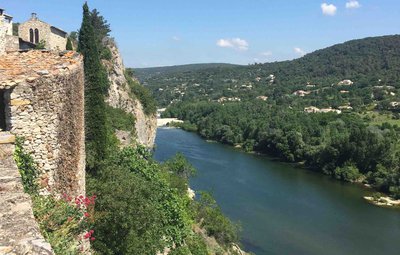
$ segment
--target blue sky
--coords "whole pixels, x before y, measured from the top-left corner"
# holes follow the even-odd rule
[[[113,31],[112,35],[118,43],[127,67],[141,67],[160,66],[193,63],[221,62],[241,64],[278,61],[296,58],[306,53],[349,40],[367,37],[400,33],[400,0],[333,0],[329,1],[319,0],[155,0],[138,1],[125,0],[88,0],[91,9],[96,8],[109,22]],[[0,5],[19,22],[27,20],[32,12],[37,12],[40,19],[69,32],[77,30],[80,26],[83,0],[0,0]]]

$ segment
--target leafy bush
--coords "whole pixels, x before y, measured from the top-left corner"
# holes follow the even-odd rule
[[[83,238],[91,241],[95,240],[91,227],[93,223],[93,209],[95,201],[95,196],[91,197],[86,197],[80,196],[73,199],[64,194],[63,199],[58,199],[52,196],[42,196],[36,195],[32,197],[33,205],[33,212],[36,219],[39,224],[42,233],[44,237],[51,245],[56,255],[57,254],[81,254],[83,249],[82,242],[80,235],[84,234]]]
[[[209,193],[205,192],[201,192],[200,198],[197,202],[196,207],[197,215],[197,219],[206,230],[208,235],[215,237],[218,243],[226,247],[232,243],[237,243],[239,240],[239,231],[240,227],[232,222],[224,215],[214,199]]]
[[[354,164],[350,163],[346,163],[343,167],[337,167],[334,171],[334,175],[336,179],[353,182],[358,180],[362,175],[360,173],[358,169]]]
[[[37,181],[38,175],[37,167],[31,155],[25,152],[22,145],[23,145],[24,139],[20,137],[17,137],[14,155],[14,159],[16,163],[20,173],[22,180],[24,191],[29,194],[36,194],[38,191],[38,185]]]
[[[135,127],[135,118],[133,114],[127,113],[123,110],[118,108],[110,107],[112,106],[107,105],[106,108],[107,119],[110,127],[114,130],[116,129],[120,130],[129,131],[133,131]]]
[[[108,47],[104,47],[102,49],[101,48],[100,59],[105,60],[111,60],[112,58],[112,54],[109,48]]]
[[[95,191],[99,197],[95,207],[99,216],[96,220],[95,230],[97,234],[97,238],[93,245],[96,250],[106,254],[153,254],[174,243],[178,246],[182,244],[190,231],[191,221],[188,209],[188,198],[180,195],[176,189],[170,187],[159,166],[151,160],[151,154],[143,147],[139,145],[135,148],[127,148],[116,152],[105,162],[99,175],[94,178],[89,178],[88,189]]]

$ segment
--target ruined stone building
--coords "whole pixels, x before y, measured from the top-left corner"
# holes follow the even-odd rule
[[[38,19],[36,13],[32,13],[31,18],[27,21],[19,25],[18,34],[22,40],[27,41],[36,45],[42,41],[45,42],[45,48],[49,50],[58,50],[62,51],[66,49],[67,37],[67,33],[59,28],[53,26],[45,22]]]
[[[58,28],[44,22],[38,19],[36,14],[34,12],[30,19],[18,26],[18,36],[13,34],[13,17],[5,13],[5,10],[0,8],[0,55],[9,52],[23,50],[34,49],[39,43],[44,42],[44,48],[48,50],[62,51],[66,50],[66,46],[68,34],[64,31]]]
[[[65,193],[74,196],[85,194],[84,101],[84,77],[82,55],[72,51],[59,53],[49,51],[32,50],[6,53],[0,57],[0,130],[0,195],[0,254],[53,254],[50,246],[42,237],[33,216],[30,197],[23,190],[20,174],[13,156],[16,137],[23,138],[22,148],[33,158],[39,172],[38,181],[40,192],[60,194]]]
[[[0,129],[25,139],[23,146],[32,156],[39,168],[42,188],[52,191],[66,192],[72,195],[85,194],[84,149],[84,78],[82,62],[82,58],[78,53],[70,52],[61,55],[50,52],[35,51],[9,53],[0,57]]]

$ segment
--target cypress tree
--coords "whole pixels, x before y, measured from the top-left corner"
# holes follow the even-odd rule
[[[94,29],[92,24],[88,5],[86,2],[83,6],[83,19],[79,34],[79,38],[78,51],[82,53],[84,58],[85,88],[85,110],[86,144],[87,158],[86,163],[87,171],[94,173],[96,173],[102,160],[106,158],[108,142],[108,134],[106,118],[106,109],[105,98],[108,88],[108,82],[107,75],[100,61],[97,42]]]
[[[73,48],[72,43],[70,38],[68,37],[67,39],[66,50],[73,50]]]

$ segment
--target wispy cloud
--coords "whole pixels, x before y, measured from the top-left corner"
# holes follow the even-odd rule
[[[181,38],[177,36],[173,36],[172,39],[172,40],[176,41],[180,41],[181,39]]]
[[[361,4],[357,1],[352,0],[346,3],[346,8],[349,9],[356,9],[361,7]]]
[[[239,38],[233,38],[231,39],[219,39],[216,44],[217,46],[225,48],[230,48],[242,51],[244,51],[248,50],[249,46],[249,44],[246,40]]]
[[[295,53],[301,56],[304,56],[306,53],[304,50],[298,47],[295,47],[294,50]]]
[[[331,4],[324,3],[322,4],[321,5],[322,13],[325,15],[329,16],[333,16],[336,15],[337,9],[337,7],[335,5]]]

